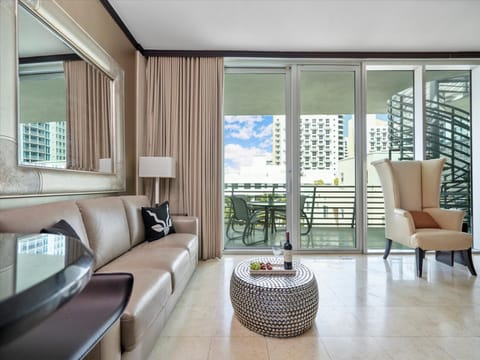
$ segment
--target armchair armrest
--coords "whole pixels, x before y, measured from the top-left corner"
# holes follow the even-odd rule
[[[464,211],[462,210],[451,209],[433,208],[426,208],[422,211],[429,213],[433,218],[440,226],[442,229],[458,231],[462,231],[462,226],[464,215]]]
[[[178,216],[172,215],[174,216],[171,216],[173,224],[177,233],[184,233],[195,234],[198,238],[199,233],[198,228],[198,218],[193,216]]]
[[[394,208],[394,210],[393,211],[395,216],[405,217],[406,218],[410,218],[412,221],[409,211],[402,209],[398,208]]]
[[[387,238],[405,245],[410,246],[410,240],[415,231],[414,223],[410,213],[403,209],[398,208],[394,208],[389,220],[387,216],[386,236]]]

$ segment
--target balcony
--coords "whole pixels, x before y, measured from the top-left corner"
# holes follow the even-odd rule
[[[355,248],[355,186],[307,185],[301,187],[301,193],[306,199],[303,211],[311,223],[311,230],[306,234],[301,236],[301,249],[350,249]],[[383,194],[380,186],[369,186],[367,195],[368,229],[368,249],[384,249],[384,215]],[[232,196],[240,196],[247,200],[247,203],[266,202],[270,199],[280,203],[285,203],[285,184],[258,184],[253,188],[253,184],[226,183],[224,193],[225,197]],[[258,247],[269,247],[273,244],[284,241],[285,222],[277,219],[273,224],[269,224],[268,242],[264,243],[260,240],[266,236],[262,230],[252,232]],[[232,238],[231,234],[225,237],[225,248],[244,248],[241,238]],[[232,211],[230,201],[225,201],[224,224],[226,230]],[[301,232],[305,233],[307,229],[305,220],[301,218]]]

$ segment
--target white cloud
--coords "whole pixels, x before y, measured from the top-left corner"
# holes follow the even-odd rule
[[[244,140],[247,140],[251,138],[261,138],[267,136],[271,136],[271,125],[261,127],[260,131],[256,128],[257,124],[262,122],[264,120],[262,116],[225,116],[224,121],[225,122],[224,129],[230,131],[229,135],[233,138]],[[270,132],[268,134],[264,133],[266,128],[270,128]]]
[[[272,124],[269,124],[265,126],[259,128],[257,133],[254,134],[254,137],[259,138],[267,137],[271,138],[272,136]]]
[[[266,151],[270,154],[272,150],[272,139],[270,138],[266,138],[263,142],[258,145],[261,149]]]
[[[259,115],[250,116],[246,115],[240,115],[236,116],[225,116],[224,119],[225,123],[241,123],[239,124],[246,123],[251,123],[262,122],[263,120],[263,116]]]
[[[259,156],[271,156],[271,153],[264,151],[257,147],[244,147],[238,144],[226,144],[224,148],[224,160],[230,162],[230,168],[238,168],[242,166],[246,166],[251,165],[254,157]]]
[[[247,140],[253,138],[251,137],[255,137],[255,131],[253,127],[244,127],[235,132],[233,132],[229,135],[233,138],[244,140]]]
[[[228,124],[223,127],[227,130],[237,130],[241,129],[241,126],[238,124]]]

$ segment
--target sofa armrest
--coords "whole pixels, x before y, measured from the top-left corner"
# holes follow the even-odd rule
[[[193,216],[178,216],[172,215],[174,216],[171,216],[173,224],[177,233],[187,233],[194,234],[198,236],[198,218]]]

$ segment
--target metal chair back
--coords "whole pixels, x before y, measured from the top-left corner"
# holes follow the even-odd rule
[[[249,221],[250,215],[250,210],[245,199],[242,198],[237,196],[232,196],[230,197],[233,209],[233,217],[237,220],[245,221]]]

